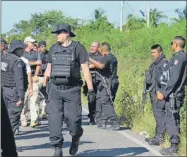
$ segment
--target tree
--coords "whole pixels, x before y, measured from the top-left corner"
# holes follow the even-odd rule
[[[125,21],[127,21],[123,27],[124,27],[124,30],[128,30],[139,29],[145,27],[146,24],[144,19],[143,18],[139,18],[139,17],[132,15],[134,14],[130,14],[127,16],[127,20]]]
[[[97,9],[94,11],[94,16],[95,20],[102,20],[104,16],[105,11],[101,8]]]
[[[167,18],[167,16],[162,13],[164,12],[160,11],[159,11],[155,8],[156,9],[151,9],[150,12],[150,25],[153,26],[157,27],[158,25],[162,20]]]
[[[54,27],[54,25],[62,23],[67,23],[71,25],[72,25],[73,29],[74,29],[78,28],[79,24],[78,25],[79,19],[73,19],[69,17],[66,17],[61,11],[51,10],[52,11],[47,11],[43,13],[37,13],[31,14],[31,19],[27,21],[23,20],[18,23],[14,24],[13,29],[9,32],[12,34],[21,34],[36,35],[41,33],[48,32]]]
[[[94,19],[93,19],[88,22],[86,22],[86,24],[80,29],[87,29],[91,31],[93,30],[97,30],[102,32],[105,31],[109,31],[113,29],[114,27],[114,25],[110,23],[106,15],[104,13],[106,12],[102,9],[100,8],[95,10],[94,9],[93,15],[94,13]]]
[[[142,17],[139,17],[132,14],[129,14],[127,17],[127,21],[123,27],[125,28],[123,29],[129,30],[138,29],[142,28],[146,26],[146,20],[145,16],[146,17],[144,12],[140,10]],[[159,11],[156,9],[151,9],[150,12],[150,26],[152,26],[157,27],[163,19],[167,18],[168,17],[164,15],[163,12]]]
[[[178,18],[172,18],[173,21],[178,22],[182,20],[187,20],[186,9],[186,7],[184,10],[180,9],[176,9],[175,12],[176,14],[177,12]]]

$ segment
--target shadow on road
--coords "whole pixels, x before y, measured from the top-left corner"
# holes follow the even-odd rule
[[[120,156],[118,155],[132,156],[139,155],[143,153],[148,152],[148,150],[146,148],[142,147],[129,147],[127,148],[119,148],[107,149],[103,149],[87,150],[85,151],[76,155],[77,156]]]
[[[45,143],[43,144],[37,145],[27,146],[23,146],[19,147],[19,152],[25,151],[28,150],[43,149],[50,149],[48,148],[53,149],[52,145],[49,143]],[[64,142],[63,147],[64,148],[70,147],[71,143],[72,142]],[[93,143],[95,142],[87,141],[82,141],[81,140],[80,145],[86,144]]]
[[[15,140],[25,140],[37,138],[39,139],[40,138],[49,137],[49,133],[41,133],[37,134],[34,134],[30,135],[26,134],[25,136],[19,135],[21,136],[17,136],[16,135]]]

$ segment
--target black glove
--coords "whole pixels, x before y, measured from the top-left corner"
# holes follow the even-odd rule
[[[90,91],[88,89],[88,96],[87,94],[89,103],[94,103],[96,98],[96,95],[94,90]]]

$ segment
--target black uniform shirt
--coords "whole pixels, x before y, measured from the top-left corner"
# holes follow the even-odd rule
[[[111,58],[110,54],[105,55],[103,58],[102,58],[100,62],[105,65],[104,69],[101,70],[102,75],[108,78],[111,78],[112,76],[111,66],[113,62],[112,57]]]
[[[185,72],[184,69],[185,71],[185,65],[187,64],[186,57],[186,53],[182,50],[178,52],[173,54],[173,56],[171,60],[170,77],[166,87],[164,88],[166,89],[161,92],[164,94],[165,98],[169,98],[167,97],[173,92],[175,92],[180,85],[182,81],[183,76]]]
[[[24,99],[25,91],[25,86],[24,81],[27,81],[23,79],[27,79],[24,77],[24,73],[26,73],[25,68],[23,67],[25,67],[24,63],[20,60],[16,62],[13,67],[13,71],[15,79],[16,85],[17,97],[18,95],[19,99]]]
[[[90,53],[92,52],[88,53],[89,57],[90,57],[95,60],[98,61],[99,61],[103,58],[102,54],[98,51],[95,53]]]

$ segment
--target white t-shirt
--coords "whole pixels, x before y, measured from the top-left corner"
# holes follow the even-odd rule
[[[20,58],[26,65],[26,67],[27,73],[31,73],[31,67],[29,63],[28,59],[24,58],[25,57],[20,57]]]

